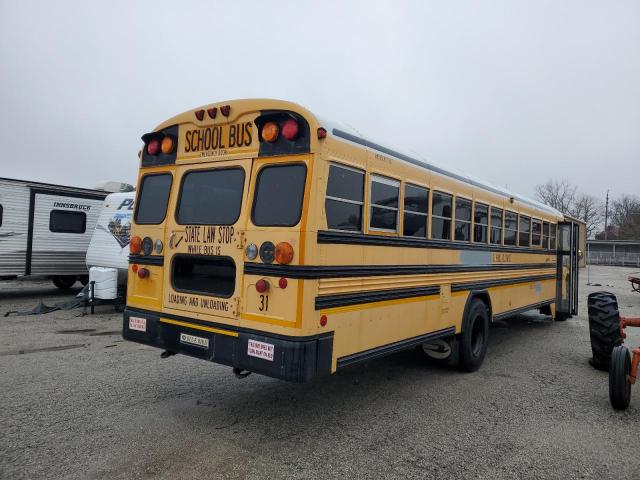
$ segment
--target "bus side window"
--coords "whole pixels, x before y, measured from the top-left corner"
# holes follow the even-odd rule
[[[504,245],[511,245],[515,246],[517,242],[517,214],[513,212],[508,211],[505,213],[504,230]]]
[[[483,204],[479,203],[474,203],[474,242],[481,243],[487,243],[488,239],[487,237],[488,223],[488,205]]]
[[[452,205],[452,195],[440,192],[433,192],[432,201],[432,224],[431,237],[434,239],[440,239],[451,240],[451,227]]]
[[[550,227],[550,239],[549,248],[552,249],[556,249],[556,231],[557,225],[555,224],[551,224]]]
[[[471,237],[471,218],[472,202],[467,199],[456,197],[455,233],[455,240],[460,241],[470,241]]]
[[[547,222],[543,222],[542,239],[542,245],[544,249],[549,248],[549,236],[550,232],[549,223]]]
[[[329,168],[329,174],[325,202],[325,209],[328,229],[335,230],[362,232],[362,221],[364,190],[364,172],[353,168],[331,164]]]
[[[536,246],[537,247],[541,246],[541,239],[542,225],[540,221],[536,220],[532,220],[532,241],[531,239],[532,246]]]
[[[426,238],[427,234],[428,202],[428,198],[429,190],[425,188],[409,184],[405,184],[404,211],[404,217],[403,236],[409,236]]]
[[[376,175],[372,175],[370,189],[370,228],[372,229],[393,232],[397,231],[399,200],[399,190],[400,182],[396,180]]]
[[[502,209],[491,207],[491,226],[490,243],[500,245],[502,242],[503,213]]]
[[[519,220],[519,235],[518,246],[530,246],[531,219],[529,216],[520,215]]]

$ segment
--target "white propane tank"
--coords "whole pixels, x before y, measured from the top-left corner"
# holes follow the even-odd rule
[[[113,300],[117,298],[118,278],[118,270],[114,268],[100,267],[91,267],[89,271],[89,281],[91,286],[91,282],[95,282],[94,287],[94,298],[108,300]],[[91,295],[91,290],[88,291],[89,295]]]

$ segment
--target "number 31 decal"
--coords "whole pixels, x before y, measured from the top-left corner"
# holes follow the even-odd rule
[[[268,307],[269,299],[268,295],[260,295],[260,300],[259,311],[268,311]]]

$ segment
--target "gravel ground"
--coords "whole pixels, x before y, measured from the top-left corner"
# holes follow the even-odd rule
[[[625,278],[633,269],[591,266],[590,280],[603,286],[587,286],[586,270],[581,271],[580,316],[558,324],[536,314],[521,315],[492,330],[489,352],[481,371],[470,375],[426,365],[414,351],[408,351],[352,368],[312,384],[292,384],[256,375],[238,381],[229,368],[181,356],[160,361],[158,350],[121,340],[121,316],[105,306],[95,316],[82,316],[81,310],[57,312],[44,315],[0,317],[0,477],[5,478],[360,478],[421,478],[440,477],[496,479],[509,478],[639,478],[640,464],[637,447],[640,431],[640,387],[635,386],[629,411],[616,413],[609,405],[607,374],[591,369],[586,309],[586,294],[603,288],[617,294],[625,316],[640,316],[640,295],[631,292]],[[47,282],[0,282],[0,312],[29,309],[41,299],[47,304],[71,298],[59,293]],[[629,331],[628,345],[640,345],[640,331]]]

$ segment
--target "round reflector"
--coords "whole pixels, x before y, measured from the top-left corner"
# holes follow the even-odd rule
[[[276,141],[278,137],[279,132],[279,128],[276,122],[268,122],[264,124],[261,131],[262,139],[267,142],[272,143]]]
[[[162,153],[167,154],[172,153],[174,149],[174,143],[173,138],[169,136],[165,136],[162,140],[161,145],[161,149]]]
[[[266,241],[260,246],[259,253],[261,260],[265,263],[272,263],[274,259],[275,253],[275,247],[273,243],[269,241]]]
[[[322,327],[326,326],[327,322],[327,317],[326,315],[322,315],[320,318],[320,322],[319,322]]]
[[[299,126],[297,121],[293,119],[289,119],[284,122],[282,129],[282,134],[286,139],[291,141],[296,139],[298,135],[299,131]]]
[[[147,153],[150,155],[156,155],[160,150],[160,143],[157,139],[153,139],[151,140],[150,140],[147,146]]]
[[[288,285],[288,281],[287,278],[283,277],[281,279],[280,277],[278,284],[279,282],[279,286],[281,289],[285,289]]]
[[[154,244],[153,240],[149,237],[145,237],[142,241],[141,246],[142,253],[145,255],[150,255],[152,252],[154,245]]]
[[[258,293],[262,293],[266,292],[269,288],[269,284],[265,279],[261,279],[256,282],[255,286],[256,290]]]
[[[139,278],[143,279],[149,276],[150,273],[148,269],[144,268],[139,268],[137,272]]]
[[[288,264],[292,261],[294,254],[293,247],[289,243],[285,242],[281,242],[276,245],[275,251],[275,259],[277,263],[284,264]]]
[[[141,250],[142,244],[142,239],[138,236],[132,236],[130,240],[130,253],[135,254],[139,254]]]

